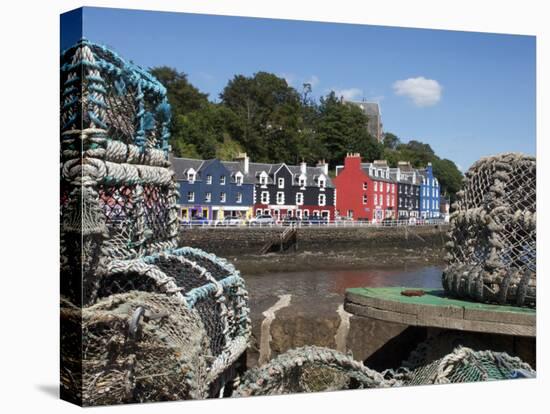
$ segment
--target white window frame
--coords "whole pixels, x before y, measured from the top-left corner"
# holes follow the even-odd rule
[[[227,194],[225,192],[221,192],[220,195],[220,201],[221,203],[225,203],[227,199]]]
[[[368,196],[367,194],[363,194],[362,199],[363,205],[369,204],[368,203]]]
[[[221,175],[219,181],[220,185],[226,185],[226,177],[225,175]]]
[[[189,191],[187,197],[187,201],[190,202],[195,202],[195,192],[193,191]]]
[[[242,203],[242,192],[237,192],[236,199],[236,203]]]
[[[235,176],[235,181],[237,186],[241,186],[243,183],[243,177],[242,173],[238,172],[237,173]]]
[[[270,196],[269,195],[269,191],[262,191],[261,194],[260,203],[263,204],[269,204],[269,200]]]
[[[365,181],[363,183],[363,189],[364,191],[368,190],[368,183],[369,182]]]
[[[284,188],[285,180],[283,177],[279,177],[277,180],[277,184],[279,189],[283,189]]]
[[[263,172],[260,175],[260,184],[262,187],[266,187],[267,185],[268,180],[268,176],[266,172],[265,174],[265,171],[261,171]]]
[[[305,188],[307,181],[307,179],[305,175],[303,174],[301,174],[298,181],[299,181],[299,186],[303,189]]]
[[[326,206],[326,195],[324,194],[319,194],[318,199],[318,205],[321,206]]]
[[[378,183],[376,180],[374,183],[374,191],[377,192],[378,190]]]
[[[326,178],[324,176],[320,176],[319,179],[319,183],[318,181],[319,188],[323,189],[326,188]]]
[[[205,195],[205,202],[211,202],[212,200],[212,193],[210,192],[206,192]]]
[[[212,175],[208,174],[206,177],[206,183],[207,185],[211,185],[212,183]]]
[[[191,168],[187,173],[187,179],[189,183],[194,183],[194,182],[196,179],[196,172],[195,170]]]
[[[284,205],[285,199],[284,192],[282,191],[278,191],[276,194],[276,204],[280,205]]]
[[[304,194],[300,192],[296,193],[296,204],[299,205],[303,205],[304,201]]]

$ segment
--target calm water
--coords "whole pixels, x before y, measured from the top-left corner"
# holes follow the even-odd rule
[[[353,287],[373,287],[400,286],[422,288],[442,288],[441,281],[442,268],[435,266],[427,266],[410,269],[398,268],[394,269],[349,270],[341,271],[314,271],[279,273],[274,273],[259,275],[243,275],[252,300],[267,296],[280,295],[291,293],[294,297],[316,297],[320,298],[335,297],[343,297],[346,289]]]

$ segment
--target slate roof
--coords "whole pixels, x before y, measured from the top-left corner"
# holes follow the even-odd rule
[[[245,174],[241,162],[237,161],[220,161],[230,172],[233,178],[237,172],[243,173],[243,183],[248,184],[254,184],[259,183],[259,177],[263,170],[268,174],[268,184],[273,184],[273,177],[275,172],[285,164],[281,163],[274,164],[249,162],[249,173]],[[191,168],[195,169],[200,175],[200,170],[215,161],[215,159],[205,160],[171,157],[170,161],[175,172],[177,180],[187,180],[186,172]],[[317,186],[316,180],[324,172],[322,167],[316,167],[306,166],[306,186]],[[298,179],[301,174],[301,166],[286,165],[294,177],[292,185],[299,185]],[[326,174],[326,188],[334,188],[331,178]]]

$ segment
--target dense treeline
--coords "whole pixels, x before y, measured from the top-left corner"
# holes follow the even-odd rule
[[[454,194],[460,186],[461,174],[452,161],[439,159],[429,145],[414,141],[402,143],[398,137],[386,132],[384,143],[378,143],[367,131],[367,116],[356,106],[346,104],[332,92],[320,98],[318,102],[311,98],[311,85],[305,84],[300,92],[287,84],[286,80],[268,72],[259,72],[250,77],[237,75],[229,81],[220,95],[220,103],[209,102],[207,94],[201,92],[189,82],[186,75],[168,67],[156,67],[151,71],[167,88],[173,115],[171,128],[172,134],[171,144],[174,155],[183,157],[232,159],[240,152],[247,152],[251,159],[258,162],[283,162],[295,164],[303,160],[312,164],[323,158],[333,167],[342,163],[347,152],[359,152],[365,160],[387,159],[393,167],[400,160],[411,161],[416,167],[423,167],[431,161],[444,191]]]

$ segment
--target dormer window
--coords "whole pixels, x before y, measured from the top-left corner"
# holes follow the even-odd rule
[[[243,181],[243,177],[242,173],[238,172],[235,176],[235,181],[238,186],[242,185]]]
[[[319,187],[321,188],[325,188],[326,184],[326,181],[324,177],[320,177],[319,180]]]
[[[284,180],[285,182],[284,178],[278,178],[277,182],[278,184],[278,188],[284,188]]]
[[[187,178],[189,182],[189,183],[193,183],[196,179],[196,171],[192,168],[188,170],[187,174]]]
[[[220,185],[225,185],[226,183],[226,177],[224,176],[220,176]]]
[[[299,178],[299,186],[301,187],[305,187],[306,185],[306,180],[305,176],[301,175]]]
[[[212,183],[212,175],[208,174],[206,177],[206,184],[211,185]]]
[[[267,184],[267,175],[264,170],[264,172],[261,173],[260,178],[260,183],[262,186],[266,186]]]

